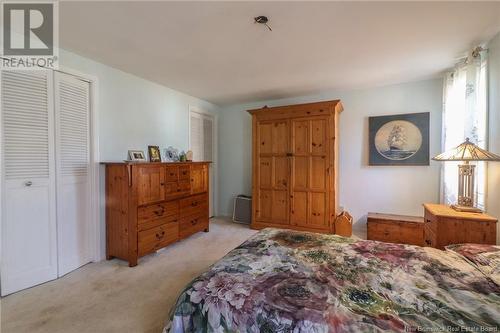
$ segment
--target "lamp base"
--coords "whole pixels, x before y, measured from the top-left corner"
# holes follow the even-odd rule
[[[458,205],[451,205],[451,209],[452,208],[457,211],[462,212],[480,213],[484,212],[481,209],[474,207]]]

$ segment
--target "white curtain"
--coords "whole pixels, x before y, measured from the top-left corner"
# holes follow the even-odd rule
[[[482,148],[487,148],[487,64],[486,51],[476,49],[451,72],[446,75],[444,83],[443,106],[443,131],[442,150],[446,151],[459,145],[468,137],[470,141]],[[458,179],[458,162],[443,162],[441,192],[441,201],[445,204],[452,204],[457,203]],[[476,163],[475,206],[485,210],[486,166],[483,161]]]

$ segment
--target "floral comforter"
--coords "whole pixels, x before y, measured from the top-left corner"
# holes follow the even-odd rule
[[[432,332],[445,331],[466,332],[498,332],[500,328],[500,286],[456,253],[414,246],[353,239],[336,236],[277,229],[264,229],[228,254],[185,288],[172,311],[163,333],[198,332],[373,332],[381,331]]]

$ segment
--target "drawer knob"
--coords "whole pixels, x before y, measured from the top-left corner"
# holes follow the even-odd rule
[[[160,240],[164,237],[165,233],[165,231],[163,231],[159,233],[156,233],[156,237],[159,241]]]
[[[159,210],[155,210],[154,213],[159,216],[159,215],[163,215],[165,211],[165,208],[163,206],[159,206]]]
[[[426,238],[425,242],[427,245],[431,245],[431,241],[427,239]]]
[[[427,219],[426,218],[426,222],[429,223],[431,222],[431,220]]]
[[[198,219],[195,219],[191,221],[191,223],[192,225],[196,225],[198,221]]]
[[[161,210],[158,210],[154,211],[154,215],[155,214],[158,216],[164,215],[163,214],[165,211],[163,207]]]
[[[192,205],[194,207],[198,205],[198,203],[199,202],[196,201],[192,202],[191,206]]]

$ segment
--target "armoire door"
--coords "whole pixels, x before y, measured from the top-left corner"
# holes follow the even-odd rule
[[[296,226],[321,229],[329,229],[329,193],[328,188],[329,176],[328,171],[330,154],[328,132],[329,121],[327,117],[311,117],[309,118],[300,118],[291,120],[291,143],[292,147],[291,166],[291,215],[290,219],[292,225]]]
[[[93,260],[92,259],[91,227],[90,179],[90,83],[73,76],[58,72],[54,72],[56,160],[57,192],[58,265],[59,277]]]
[[[2,253],[1,276],[1,294],[5,295],[57,278],[57,249],[56,220],[53,110],[52,81],[51,72],[39,70],[30,72],[26,71],[2,71],[1,76],[2,159]]]
[[[289,224],[289,175],[290,171],[289,158],[289,120],[277,120],[271,121],[259,122],[257,126],[257,138],[256,143],[258,144],[257,157],[257,195],[256,214],[256,221],[261,222],[267,222],[275,224]]]

